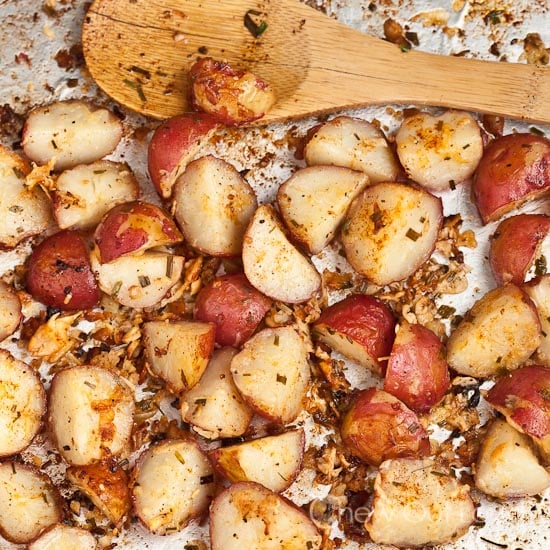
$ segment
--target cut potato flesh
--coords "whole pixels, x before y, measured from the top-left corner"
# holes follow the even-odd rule
[[[70,464],[85,465],[118,455],[126,450],[133,424],[134,404],[133,392],[126,381],[113,372],[101,367],[75,366],[60,371],[53,377],[49,399],[49,421],[59,452]]]
[[[211,439],[240,436],[245,432],[253,416],[252,411],[240,395],[233,380],[230,369],[231,361],[237,351],[233,348],[226,347],[215,351],[204,373],[197,384],[181,397],[181,411],[183,420],[189,423],[203,436]]]
[[[294,173],[279,189],[277,196],[277,201],[282,218],[295,241],[306,247],[313,254],[318,254],[334,237],[352,201],[369,182],[368,177],[364,173],[337,166],[315,166],[301,169]]]
[[[44,232],[48,226],[51,218],[49,201],[46,195],[39,187],[29,188],[25,182],[25,176],[30,172],[27,162],[7,148],[0,145],[0,183],[2,187],[2,192],[0,196],[0,248],[12,248],[27,238]]]
[[[345,116],[338,116],[318,127],[305,147],[304,156],[308,165],[336,165],[362,171],[367,174],[371,182],[394,181],[399,172],[399,165],[382,131],[372,123],[362,119]]]
[[[252,285],[261,292],[274,299],[292,303],[299,303],[309,299],[321,288],[321,277],[313,265],[288,239],[281,223],[277,217],[274,208],[268,205],[262,205],[255,212],[246,231],[243,243],[242,257],[245,274]]]
[[[381,286],[404,279],[416,271],[430,256],[434,249],[438,234],[442,221],[442,201],[426,191],[408,185],[397,183],[380,183],[366,188],[357,198],[352,205],[342,228],[341,237],[347,259],[355,270],[376,284]]]
[[[215,339],[215,325],[211,323],[192,321],[167,322],[163,321],[152,321],[144,324],[143,329],[144,348],[153,374],[165,381],[169,388],[175,393],[179,393],[194,386],[198,382],[206,368],[213,352]]]
[[[91,264],[101,290],[123,305],[135,308],[145,308],[155,306],[168,297],[172,288],[178,283],[183,269],[184,261],[183,257],[159,251],[146,251],[139,255],[133,255],[122,257],[105,264],[100,263],[97,249],[94,249],[90,255]]]
[[[161,535],[180,530],[192,519],[205,513],[215,491],[214,476],[212,466],[195,441],[189,440],[180,440],[176,441],[166,441],[147,450],[139,459],[136,467],[133,485],[134,511],[141,521],[151,532]]]
[[[447,359],[450,366],[461,374],[476,377],[488,377],[496,374],[502,369],[511,370],[517,368],[529,358],[542,342],[542,335],[537,313],[533,304],[521,289],[511,284],[490,291],[476,302],[464,319],[451,334],[447,346]]]
[[[28,550],[95,550],[98,546],[97,541],[91,533],[82,528],[60,523],[49,528],[28,546]]]
[[[260,414],[274,421],[285,424],[294,420],[302,409],[310,378],[310,367],[308,361],[308,345],[292,326],[264,329],[247,341],[241,351],[234,356],[231,365],[231,370],[235,383],[241,394],[253,409]]]
[[[5,339],[16,331],[20,324],[22,319],[22,305],[19,297],[12,286],[0,280],[0,341]]]
[[[274,550],[313,550],[321,548],[321,536],[314,524],[302,511],[280,496],[261,485],[251,482],[241,482],[232,485],[215,499],[210,509],[210,529],[212,550],[234,550],[251,549]]]
[[[204,253],[216,256],[232,256],[240,254],[245,229],[257,205],[256,197],[251,187],[243,179],[233,166],[221,159],[211,156],[206,156],[191,162],[176,182],[173,193],[175,204],[174,215],[182,230],[188,243]]]
[[[546,364],[550,364],[550,274],[546,274],[531,281],[523,287],[535,304],[541,326],[541,330],[543,338],[537,350],[537,355],[539,359]]]
[[[61,497],[49,479],[32,467],[16,462],[7,461],[0,464],[0,535],[12,542],[20,544],[26,544],[38,537],[40,533],[50,526],[61,521],[62,515]]]
[[[0,350],[0,401],[2,405],[0,409],[0,457],[12,455],[23,450],[30,444],[42,425],[42,420],[46,410],[46,394],[39,377],[36,372],[23,362],[15,358],[7,350]]]
[[[540,464],[534,451],[529,437],[519,432],[504,420],[494,419],[486,435],[477,459],[475,471],[475,483],[477,488],[485,494],[499,498],[505,498],[537,495],[550,486],[550,473]]]
[[[461,483],[447,471],[429,459],[397,459],[386,461],[381,465],[375,481],[373,511],[365,526],[374,542],[402,547],[423,547],[427,545],[447,543],[464,534],[475,519],[475,507],[470,495],[470,487]]]
[[[139,195],[139,184],[127,164],[103,160],[99,160],[91,164],[81,165],[65,171],[57,178],[52,198],[54,213],[59,228],[69,228],[86,229],[95,226],[107,212],[116,205],[124,202],[136,200]]]
[[[23,131],[22,145],[26,155],[32,160],[41,165],[54,159],[56,171],[99,160],[114,150],[122,137],[122,124],[118,117],[106,109],[97,107],[85,101],[72,100],[70,101],[59,101],[34,109],[27,117]]]
[[[225,447],[221,447],[210,452],[209,456],[220,473],[232,482],[245,481],[254,481],[276,492],[280,492],[289,487],[299,473],[303,458],[305,442],[304,430],[293,430],[277,435],[264,437]]]

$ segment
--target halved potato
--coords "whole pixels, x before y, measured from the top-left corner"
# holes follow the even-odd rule
[[[496,418],[491,423],[490,427],[484,439],[476,462],[474,479],[476,487],[485,494],[502,499],[513,497],[530,496],[538,494],[550,486],[550,473],[540,464],[532,447],[532,443],[527,435],[521,433],[504,420]]]
[[[251,220],[244,237],[242,255],[244,271],[250,283],[262,293],[276,300],[293,303],[303,302],[311,298],[321,288],[321,277],[313,265],[288,239],[281,223],[277,216],[273,207],[269,205],[261,205],[256,211]]]
[[[174,208],[174,215],[183,232],[187,242],[195,248],[206,254],[217,256],[235,256],[241,253],[243,236],[247,225],[257,206],[256,194],[231,164],[219,158],[209,155],[190,162],[183,173],[176,181],[173,192]]]
[[[165,381],[169,389],[175,393],[179,393],[191,388],[198,382],[206,368],[214,349],[215,333],[215,324],[197,321],[149,321],[144,324],[142,329],[144,350],[152,373]]]
[[[289,431],[276,435],[262,437],[233,445],[220,447],[209,452],[209,457],[218,471],[231,482],[246,481],[254,481],[275,492],[281,492],[290,486],[300,472],[304,453],[305,437],[303,429],[289,430]]]
[[[259,484],[252,482],[240,482],[232,485],[215,498],[210,509],[210,531],[212,550],[272,549],[299,550],[317,550],[321,548],[321,536],[312,520],[304,512],[282,497]]]
[[[12,335],[18,328],[22,319],[22,306],[21,301],[18,295],[15,291],[13,287],[2,280],[0,280],[0,341],[1,341]]]
[[[464,534],[475,520],[475,506],[470,495],[470,487],[459,482],[452,472],[430,459],[402,459],[387,460],[382,463],[375,480],[373,510],[365,525],[374,543],[404,547],[424,547],[431,545],[448,543]]]
[[[95,550],[98,546],[98,542],[90,532],[80,527],[73,526],[63,523],[58,523],[47,529],[35,540],[27,546],[28,550]]]
[[[535,304],[541,326],[542,340],[537,350],[537,356],[539,360],[546,364],[550,364],[550,274],[546,274],[532,279],[522,287]]]
[[[8,456],[20,452],[28,446],[41,428],[43,417],[46,411],[46,393],[37,372],[22,361],[15,358],[6,350],[0,348],[0,432],[2,436],[0,440],[0,457]]]
[[[354,269],[376,284],[381,286],[404,279],[416,271],[430,256],[434,249],[443,218],[442,204],[440,199],[422,189],[399,183],[380,183],[368,187],[356,198],[342,226],[341,237],[347,259]]]
[[[147,529],[159,536],[181,530],[193,519],[205,513],[215,493],[216,486],[212,466],[196,442],[190,438],[183,440],[168,440],[151,447],[140,456],[135,467],[132,483],[132,491],[135,514]]]
[[[282,219],[295,241],[306,248],[312,254],[318,254],[334,237],[352,201],[368,184],[369,180],[365,173],[338,166],[314,166],[300,169],[279,187],[277,195],[277,202]]]
[[[0,462],[0,534],[9,541],[18,544],[27,544],[39,536],[42,531],[59,522],[63,519],[63,502],[59,493],[47,476],[31,466],[13,461]]]
[[[139,195],[139,185],[129,166],[125,163],[103,160],[99,160],[92,163],[80,165],[62,172],[57,179],[52,195],[53,213],[58,225],[62,229],[66,228],[87,229],[95,226],[108,211],[116,205],[125,202],[136,200]]]
[[[237,352],[234,348],[225,347],[214,352],[205,370],[197,384],[183,395],[181,399],[181,412],[183,420],[191,424],[197,432],[209,439],[236,437],[242,435],[246,430],[253,416],[253,412],[240,395],[233,380],[230,369],[232,359]]]
[[[503,369],[513,370],[517,368],[529,358],[542,342],[541,328],[535,307],[523,290],[511,284],[491,290],[476,302],[464,318],[451,334],[447,344],[447,359],[449,366],[464,375],[478,377],[488,377],[496,374]]]
[[[286,424],[294,420],[301,411],[310,380],[310,367],[308,361],[308,345],[293,326],[275,328],[267,328],[260,331],[245,343],[242,350],[233,357],[231,364],[231,370],[236,386],[249,405],[257,412],[275,422]]]
[[[29,113],[24,126],[22,144],[25,154],[37,164],[42,165],[54,159],[56,171],[100,160],[115,149],[122,136],[122,124],[119,118],[112,112],[83,100],[55,101],[48,105],[37,107]]]
[[[30,173],[30,167],[27,161],[9,149],[0,144],[0,182],[2,189],[0,196],[0,248],[11,249],[29,237],[43,233],[47,228],[51,220],[51,212],[50,201],[40,187],[29,188],[26,184],[25,176]]]
[[[131,255],[118,258],[109,263],[101,263],[97,246],[90,252],[90,260],[92,268],[102,291],[109,295],[120,304],[138,309],[156,306],[164,300],[169,298],[173,289],[177,287],[184,265],[184,258],[164,251],[146,251],[139,255]]]
[[[131,506],[131,496],[128,484],[128,477],[125,471],[115,463],[109,462],[102,462],[88,465],[71,466],[67,469],[66,474],[67,479],[89,498],[92,503],[116,526],[120,526],[126,518]]]
[[[372,183],[395,180],[400,172],[399,164],[383,133],[375,124],[362,119],[346,116],[338,116],[315,128],[304,149],[304,156],[308,165],[334,165],[346,167],[366,173]]]
[[[126,451],[133,427],[134,403],[134,393],[126,380],[106,368],[94,366],[73,366],[57,372],[52,380],[49,396],[49,422],[58,450],[65,460],[73,465],[86,465],[120,455]]]

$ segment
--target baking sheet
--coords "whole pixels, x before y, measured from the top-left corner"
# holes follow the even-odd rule
[[[545,1],[442,0],[438,1],[402,0],[309,0],[308,3],[349,25],[376,36],[383,36],[383,22],[389,18],[396,19],[407,31],[417,33],[419,40],[418,49],[445,54],[458,54],[492,60],[525,61],[523,40],[528,32],[538,32],[545,45],[550,46],[550,4]],[[2,28],[0,35],[0,105],[9,104],[16,113],[23,114],[32,105],[74,97],[103,97],[82,71],[78,54],[80,25],[88,3],[75,0],[0,0]],[[247,179],[254,187],[261,203],[272,200],[277,187],[300,163],[289,144],[288,133],[299,138],[314,122],[312,118],[289,125],[279,124],[263,128],[232,131],[224,142],[210,145],[212,151],[232,162],[239,170],[248,169]],[[483,502],[477,515],[485,520],[483,527],[474,527],[456,543],[440,548],[462,550],[502,548],[530,550],[547,548],[550,543],[550,490],[542,496],[503,503]],[[466,225],[475,228],[480,246],[468,255],[468,263],[472,268],[468,291],[456,297],[453,303],[460,312],[465,310],[494,283],[486,271],[487,236],[494,230],[493,226],[480,229],[465,187],[461,192],[445,198],[445,214],[461,211]],[[152,536],[136,524],[129,531],[115,541],[122,549],[181,549],[189,541],[206,537],[206,526],[194,525],[179,534],[162,537]],[[133,168],[147,198],[154,199],[145,167],[145,142],[126,138],[111,157],[126,160]],[[312,489],[309,474],[305,472],[286,493],[299,503],[311,500],[312,495],[322,499],[327,489],[318,485]],[[354,110],[346,113],[381,121],[385,131],[390,134],[399,126],[392,109],[377,107]],[[0,255],[0,270],[4,271],[21,262],[28,249],[24,247]],[[125,126],[145,127],[153,124],[131,113],[126,113]],[[11,146],[19,140],[16,133],[3,132],[0,136],[2,143]],[[532,125],[507,121],[506,132],[527,130]],[[326,255],[314,259],[319,267],[340,260],[334,256]],[[383,548],[374,544],[359,545],[351,542],[344,547],[369,549]],[[0,549],[17,548],[0,539]],[[550,136],[550,127],[537,125],[538,129]]]

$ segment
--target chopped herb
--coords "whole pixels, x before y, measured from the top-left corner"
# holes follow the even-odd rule
[[[547,273],[547,264],[546,259],[544,255],[541,255],[540,257],[535,260],[535,273],[537,276],[541,276]]]
[[[117,281],[114,285],[112,290],[111,293],[114,297],[116,297],[122,286],[122,281]]]
[[[249,9],[245,14],[244,19],[244,25],[254,38],[259,38],[266,30],[268,26],[266,20],[258,20],[258,16],[262,16],[261,12],[253,9]]]
[[[405,34],[406,39],[414,45],[419,47],[419,40],[417,32],[407,31]]]
[[[214,478],[212,474],[204,476],[202,476],[200,478],[200,484],[203,485],[212,483],[214,480]]]
[[[187,388],[188,386],[188,381],[187,381],[185,373],[182,370],[181,373],[180,377],[183,385]]]
[[[19,213],[23,211],[23,207],[22,207],[18,205],[13,205],[9,207],[9,211],[13,213]]]
[[[101,175],[107,172],[105,171],[107,170],[94,170],[93,173],[95,175]]]
[[[144,76],[145,78],[150,79],[151,75],[150,71],[134,65],[130,67],[130,71]]]
[[[51,143],[54,149],[58,149],[58,147],[55,141],[55,139],[54,141],[52,138]]]
[[[185,460],[184,458],[178,450],[176,450],[174,454],[176,458],[181,464],[185,464]]]
[[[167,256],[166,275],[167,278],[171,278],[173,273],[173,256],[169,255]]]
[[[535,135],[543,137],[545,136],[545,133],[541,130],[538,128],[534,127],[530,127],[529,130],[529,132]]]
[[[44,492],[41,493],[41,494],[43,501],[47,504],[49,504],[48,497],[46,493]]]
[[[410,51],[410,46],[405,44],[400,44],[399,47],[402,52],[406,53]]]
[[[283,383],[281,384],[286,385],[287,381],[287,377],[283,375],[278,374],[277,373],[276,380],[279,383]]]
[[[438,308],[437,312],[442,318],[446,319],[450,317],[454,314],[456,310],[454,307],[446,305],[442,305]]]
[[[205,398],[197,398],[199,399],[195,399],[194,404],[198,406],[202,406],[206,405],[207,399]]]
[[[421,238],[421,234],[416,231],[412,228],[410,228],[407,230],[406,237],[413,241],[417,241],[420,236]]]
[[[151,279],[147,276],[140,275],[138,278],[140,285],[143,288],[148,286],[151,284],[150,280]]]
[[[449,182],[449,186],[451,190],[455,190],[456,188],[456,182],[454,180],[450,180]]]
[[[433,470],[433,471],[429,472],[435,476],[440,477],[446,477],[447,475],[446,473]]]
[[[146,101],[146,97],[143,90],[142,86],[140,82],[127,79],[124,79],[123,82],[124,84],[133,89],[136,90],[141,101],[145,102]]]
[[[466,149],[470,147],[470,144],[468,143],[464,145],[463,148],[464,149]]]
[[[279,346],[279,343],[280,339],[279,334],[275,334],[274,338],[274,342],[273,342],[275,346]]]
[[[91,388],[92,389],[96,389],[96,385],[95,385],[91,382],[86,380],[85,382],[84,380],[84,384]]]
[[[506,544],[498,543],[482,536],[480,536],[480,539],[489,544],[496,546],[500,548],[508,548],[508,545]]]
[[[550,388],[543,388],[537,391],[537,393],[546,401],[550,401]]]

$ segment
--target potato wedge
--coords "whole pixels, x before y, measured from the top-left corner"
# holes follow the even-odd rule
[[[31,466],[13,461],[0,462],[0,534],[7,540],[17,544],[26,544],[34,540],[47,528],[61,521],[64,514],[62,497],[47,476]]]
[[[282,497],[259,484],[252,482],[240,482],[232,485],[215,498],[210,509],[210,531],[212,550],[272,549],[299,550],[317,550],[321,548],[321,536],[312,520],[301,510]]]
[[[275,492],[280,492],[289,487],[296,478],[300,471],[304,453],[305,441],[305,435],[302,429],[288,431],[277,435],[262,437],[233,445],[220,447],[209,452],[208,456],[218,471],[231,482],[248,481],[254,481]]]
[[[51,214],[50,201],[40,187],[29,188],[26,184],[25,176],[29,174],[30,167],[27,161],[6,147],[0,145],[0,183],[2,187],[2,192],[0,196],[0,249],[12,249],[19,243],[33,236],[43,233],[47,228],[51,220]]]
[[[109,263],[101,263],[98,249],[95,247],[90,254],[90,260],[92,268],[101,290],[123,305],[139,309],[153,307],[170,298],[172,291],[178,287],[184,263],[184,257],[161,251],[146,251],[139,255],[123,256]]]
[[[424,190],[400,183],[380,183],[368,187],[356,198],[342,226],[341,237],[347,259],[354,269],[376,284],[381,286],[405,279],[417,270],[430,256],[434,249],[443,217],[441,200]]]
[[[154,534],[162,535],[183,529],[193,518],[197,518],[206,512],[216,488],[212,466],[195,441],[189,438],[185,440],[168,440],[151,447],[140,456],[136,464],[132,481],[132,492],[135,513],[144,526]]]
[[[304,302],[312,297],[321,288],[321,277],[313,265],[288,239],[282,224],[278,218],[273,207],[269,205],[261,205],[255,212],[245,233],[243,244],[242,257],[245,274],[252,285],[262,293],[276,300],[294,303]]]
[[[135,405],[133,391],[126,380],[111,371],[101,367],[89,366],[73,366],[57,372],[52,379],[48,402],[49,416],[49,424],[59,452],[68,463],[74,465],[85,465],[101,461],[125,453],[131,435]]]
[[[529,437],[519,432],[504,420],[495,418],[492,422],[483,442],[475,464],[474,477],[476,487],[485,494],[502,499],[534,495],[539,494],[550,486],[550,473],[540,464],[534,451]]]
[[[236,437],[242,435],[246,430],[253,416],[253,412],[240,395],[233,380],[230,369],[231,362],[237,350],[233,348],[226,347],[214,351],[212,356],[205,370],[197,384],[184,394],[180,399],[182,419],[191,424],[197,433],[209,439]]]
[[[28,157],[41,166],[52,160],[57,171],[97,161],[113,151],[122,137],[122,123],[115,114],[107,109],[98,107],[83,100],[55,101],[48,105],[37,107],[30,112],[25,122],[22,142],[23,150]]]
[[[451,472],[429,459],[395,459],[384,462],[380,467],[375,480],[373,510],[365,526],[374,542],[402,547],[425,547],[429,545],[448,543],[464,534],[475,520],[475,506],[470,495],[470,486],[461,484]]]
[[[279,187],[277,195],[277,202],[282,219],[295,242],[306,248],[312,254],[318,254],[334,237],[352,201],[369,184],[369,180],[365,173],[337,166],[313,166],[300,169]]]
[[[120,526],[128,516],[131,506],[131,496],[128,484],[128,477],[125,471],[115,463],[107,462],[102,462],[88,465],[71,466],[67,469],[66,474],[67,479],[83,493],[109,520],[114,526]]]
[[[400,171],[399,164],[383,133],[375,124],[362,119],[346,116],[338,116],[313,129],[304,149],[304,157],[308,165],[335,165],[365,172],[372,184],[384,181],[395,181]]]
[[[27,546],[28,550],[96,550],[98,546],[97,540],[90,532],[80,527],[72,526],[62,523],[58,523],[47,529],[35,540]]]
[[[243,236],[247,225],[257,206],[255,193],[232,165],[209,154],[189,163],[175,184],[173,193],[174,215],[183,232],[186,240],[190,245],[204,253],[216,256],[235,256],[241,253]]]
[[[175,393],[180,393],[193,387],[198,382],[206,368],[214,349],[215,333],[215,324],[196,321],[178,321],[174,322],[162,321],[145,322],[142,329],[144,350],[152,373],[166,382],[169,389]]]
[[[293,326],[266,328],[259,332],[245,343],[242,350],[233,357],[231,364],[231,372],[238,390],[250,406],[259,414],[281,424],[286,424],[293,421],[301,411],[310,380],[310,367],[308,361],[309,350],[307,344]]]
[[[449,366],[464,375],[483,378],[495,375],[503,369],[513,370],[517,368],[529,358],[542,342],[542,334],[538,316],[535,307],[524,291],[514,285],[510,284],[503,287],[498,287],[490,291],[477,301],[457,327],[452,331],[447,344],[447,359]]]
[[[37,372],[22,361],[17,359],[6,350],[0,348],[0,400],[1,404],[0,411],[0,457],[10,456],[23,450],[30,444],[42,426],[43,418],[46,412],[46,393]]]
[[[117,204],[136,200],[140,192],[138,183],[129,166],[125,163],[102,160],[88,164],[80,165],[62,172],[57,179],[51,196],[54,216],[59,228],[89,229],[95,226],[107,212]]]

